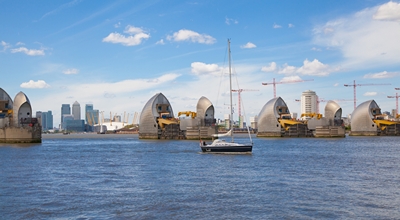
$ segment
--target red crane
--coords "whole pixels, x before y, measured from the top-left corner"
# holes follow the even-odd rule
[[[344,84],[344,86],[349,87],[351,87],[351,85],[354,89],[354,109],[356,109],[356,87],[359,86],[365,86],[380,85],[391,85],[389,84],[356,84],[356,83],[354,79],[353,84]]]
[[[280,82],[276,82],[275,79],[276,78],[273,78],[273,82],[271,83],[262,83],[262,85],[271,85],[272,83],[274,92],[274,98],[276,98],[276,84],[294,83],[299,82],[309,81],[313,81],[313,79],[307,80],[293,80]]]
[[[240,121],[241,111],[241,92],[246,91],[258,91],[260,90],[245,89],[236,89],[238,90],[232,89],[232,92],[238,92],[238,103],[239,107],[238,108],[239,119]]]
[[[393,117],[397,117],[398,113],[398,99],[400,96],[399,97],[398,93],[396,93],[396,96],[386,96],[389,98],[396,98],[396,115]],[[400,90],[400,88],[395,88],[395,90]]]

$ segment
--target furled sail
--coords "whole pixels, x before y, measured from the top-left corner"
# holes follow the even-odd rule
[[[226,133],[220,134],[213,134],[213,137],[220,137],[231,136],[232,134],[232,129],[230,130]]]

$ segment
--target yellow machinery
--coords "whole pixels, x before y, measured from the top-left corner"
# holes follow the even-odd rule
[[[158,123],[160,127],[160,128],[164,130],[165,126],[165,125],[174,124],[178,124],[178,121],[177,120],[173,118],[169,119],[160,118],[158,119]]]
[[[318,120],[322,118],[322,114],[318,113],[303,113],[302,115],[301,113],[301,118],[303,117],[307,117],[314,118],[318,119]]]
[[[186,117],[192,116],[191,117],[191,118],[195,118],[197,115],[197,113],[195,112],[187,111],[183,111],[185,112],[180,112],[178,113],[178,117],[182,115],[186,115]]]
[[[394,125],[392,124],[396,124],[400,123],[396,121],[391,121],[378,119],[374,119],[376,120],[373,120],[376,125],[377,123],[377,125],[381,130],[385,130],[387,126]]]
[[[300,124],[302,124],[302,122],[297,121],[293,119],[292,119],[290,114],[280,114],[280,118],[278,120],[281,125],[285,130],[289,130],[289,127],[293,125]]]

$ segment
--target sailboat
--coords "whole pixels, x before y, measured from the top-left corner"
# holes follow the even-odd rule
[[[234,141],[234,135],[232,123],[233,116],[232,99],[232,87],[231,64],[231,57],[230,44],[230,40],[228,39],[229,68],[230,92],[230,116],[229,131],[224,134],[215,134],[214,137],[218,137],[231,136],[231,141],[229,142],[223,139],[216,139],[210,144],[205,143],[207,142],[200,141],[200,145],[202,152],[209,153],[251,153],[252,151],[253,144],[251,140],[251,136],[249,130],[248,132],[250,143],[242,144],[244,143],[238,143]]]

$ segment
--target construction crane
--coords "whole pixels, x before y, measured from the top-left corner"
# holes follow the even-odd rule
[[[246,91],[258,91],[260,90],[244,89],[233,89],[232,92],[238,92],[238,106],[239,122],[240,120],[240,116],[242,116],[241,113],[241,92]]]
[[[396,115],[393,117],[397,118],[398,114],[398,98],[400,97],[396,91],[396,96],[386,96],[389,98],[396,98]],[[395,88],[395,90],[400,90],[400,88]]]
[[[356,87],[359,86],[365,86],[380,85],[391,85],[389,84],[356,84],[356,83],[354,79],[353,84],[344,84],[344,86],[349,87],[353,87],[354,89],[354,109],[356,109]]]
[[[299,82],[309,81],[313,81],[313,79],[307,80],[293,80],[281,82],[277,82],[276,83],[275,78],[273,78],[273,82],[271,83],[262,83],[262,85],[271,85],[271,84],[273,85],[274,97],[275,99],[276,97],[276,84],[294,83]]]

